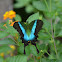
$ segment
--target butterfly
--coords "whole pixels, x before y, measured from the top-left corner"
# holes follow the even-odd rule
[[[43,24],[43,21],[41,20],[35,20],[33,21],[32,22],[33,25],[29,24],[31,25],[27,27],[31,28],[30,27],[31,26],[32,26],[31,29],[31,32],[29,36],[27,35],[26,31],[23,26],[23,24],[19,22],[15,22],[13,26],[19,33],[22,40],[22,43],[24,43],[24,54],[26,54],[25,49],[26,46],[30,43],[35,46],[38,53],[39,53],[39,51],[36,46],[36,42],[38,42],[37,37],[38,39],[38,33],[41,29]],[[26,27],[26,26],[25,25],[25,27]]]

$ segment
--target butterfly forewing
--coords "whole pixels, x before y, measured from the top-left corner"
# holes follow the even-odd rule
[[[33,34],[37,36],[39,31],[41,30],[43,25],[43,21],[41,20],[37,20],[36,28],[35,31],[36,32]]]
[[[23,34],[21,29],[18,23],[19,22],[15,22],[13,26],[19,33],[21,36],[22,37],[25,35]]]

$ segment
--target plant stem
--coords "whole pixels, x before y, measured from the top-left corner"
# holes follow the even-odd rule
[[[46,50],[45,52],[50,56],[51,56]]]
[[[51,11],[51,0],[50,1],[50,13]]]
[[[54,35],[53,29],[52,18],[51,21],[51,27],[52,37],[54,44],[55,52],[58,59],[57,52],[56,46],[55,42]]]
[[[47,8],[49,12],[49,8],[46,0],[44,0],[45,3],[47,7]]]

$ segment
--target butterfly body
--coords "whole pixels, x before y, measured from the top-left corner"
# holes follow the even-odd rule
[[[24,42],[24,49],[25,47],[26,46],[27,46],[29,42],[28,41],[32,42],[30,43],[32,44],[36,46],[36,45],[35,41],[36,43],[37,41],[38,33],[42,27],[43,23],[41,20],[35,20],[31,30],[31,32],[29,36],[27,35],[26,31],[20,22],[15,22],[13,26],[19,33],[21,37],[22,41],[23,44]],[[37,51],[38,51],[37,47],[36,47]],[[29,26],[28,25],[28,27],[29,27]],[[25,52],[25,49],[24,50]]]

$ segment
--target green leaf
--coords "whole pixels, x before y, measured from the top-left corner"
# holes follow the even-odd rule
[[[41,40],[49,40],[51,37],[46,33],[39,32],[38,37],[39,35],[38,39]]]
[[[31,51],[30,50],[30,46],[28,46],[30,45],[26,46],[25,51],[27,55],[30,55]]]
[[[26,20],[29,24],[30,23],[35,20],[38,19],[39,19],[39,12],[36,13],[28,17],[28,19]]]
[[[55,27],[55,35],[56,37],[59,36],[61,37],[61,33],[60,33],[62,30],[61,31],[62,27],[62,22],[58,21],[60,22],[58,22],[54,25]]]
[[[40,45],[37,43],[36,45],[40,53],[41,49],[42,50],[44,54],[45,50],[46,52],[48,48],[46,44],[42,44]]]
[[[4,60],[1,56],[0,58],[0,62],[4,62]]]
[[[34,59],[31,59],[27,62],[34,62]]]
[[[46,18],[50,18],[54,16],[55,14],[55,12],[44,12],[46,17]]]
[[[55,59],[48,59],[42,58],[41,62],[61,62],[61,60]]]
[[[37,56],[37,53],[36,48],[33,44],[32,46],[30,46],[31,53],[36,56]]]
[[[21,43],[20,47],[17,48],[18,52],[23,54],[24,52],[24,45],[22,44]]]
[[[9,35],[9,34],[4,31],[0,31],[0,39],[5,37]]]
[[[50,11],[55,11],[57,8],[55,4],[57,4],[53,1],[52,0],[50,4],[50,1],[48,1],[44,0],[46,1],[42,0],[40,1],[35,1],[33,2],[33,6],[37,9],[44,12],[50,12],[48,11],[52,12]],[[50,7],[50,5],[51,5],[51,6]]]
[[[62,37],[62,29],[57,36],[58,36]]]
[[[13,50],[11,48],[5,45],[6,46],[0,46],[0,53],[5,53],[6,55],[8,51]]]
[[[14,29],[13,26],[8,26],[8,28],[4,31],[6,32],[13,36],[15,36],[16,33],[18,33],[17,30]]]
[[[5,60],[8,62],[27,62],[27,56],[22,55],[24,56],[20,55],[16,55],[18,56],[9,57]]]
[[[6,27],[2,25],[6,24],[4,23],[6,22],[1,22],[0,25],[0,29],[4,29],[5,31]]]
[[[14,8],[21,8],[27,5],[31,0],[17,0],[17,3],[14,4]]]
[[[58,8],[62,8],[62,0],[55,0],[56,4]]]
[[[50,31],[51,29],[51,25],[50,21],[49,21],[45,19],[43,19],[43,23],[44,21],[43,27],[46,31]]]
[[[16,14],[15,21],[21,21],[22,20],[20,15]]]
[[[57,6],[55,2],[53,1],[55,0],[50,0],[52,1],[47,1],[48,7],[50,12],[58,11],[57,10]]]
[[[25,51],[26,49],[26,54],[29,55],[30,53],[36,56],[37,56],[36,46],[35,48],[35,46],[30,44],[31,45],[26,46]]]
[[[25,9],[27,13],[29,13],[33,12],[34,9],[32,5],[27,5]]]
[[[44,2],[42,1],[34,1],[33,4],[33,6],[37,9],[41,11],[48,11],[48,10]]]
[[[0,45],[3,45],[7,44],[8,45],[15,44],[15,42],[10,38],[5,38],[7,39],[0,40]]]

